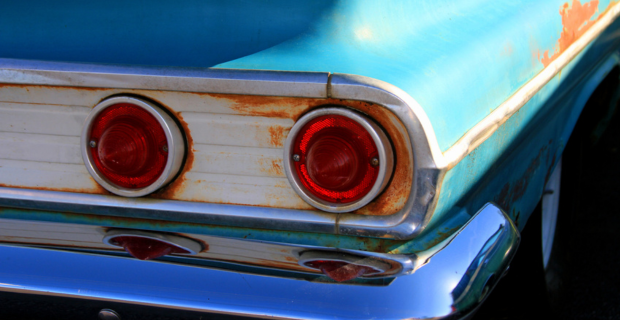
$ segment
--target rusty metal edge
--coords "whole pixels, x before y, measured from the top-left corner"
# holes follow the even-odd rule
[[[410,239],[422,232],[430,219],[435,208],[446,166],[444,159],[438,144],[430,121],[421,106],[408,94],[394,85],[375,79],[363,76],[342,74],[331,74],[329,92],[331,98],[362,100],[372,102],[383,106],[396,115],[403,123],[407,129],[413,152],[410,156],[413,160],[414,170],[414,181],[410,195],[404,207],[397,213],[387,216],[363,216],[347,213],[340,213],[338,219],[338,234],[359,235],[373,237],[387,237],[397,239]]]
[[[610,10],[595,23],[578,39],[553,61],[538,74],[501,104],[487,116],[468,131],[453,145],[443,153],[447,166],[447,170],[452,168],[490,137],[504,123],[522,107],[541,89],[579,54],[588,45],[606,29],[620,14],[620,3],[619,3],[610,8]]]

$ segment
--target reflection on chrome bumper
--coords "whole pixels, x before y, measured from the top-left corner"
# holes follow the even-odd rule
[[[494,286],[506,269],[516,250],[519,240],[518,232],[509,218],[496,206],[487,203],[457,234],[444,248],[430,258],[426,265],[411,274],[398,277],[388,286],[371,286],[314,282],[233,272],[152,261],[140,261],[132,259],[21,247],[0,246],[0,291],[62,296],[140,304],[178,309],[251,316],[281,318],[378,318],[387,319],[453,317],[464,316],[476,307]]]

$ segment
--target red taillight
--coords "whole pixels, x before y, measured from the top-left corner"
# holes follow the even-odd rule
[[[132,256],[141,260],[148,260],[158,258],[172,253],[189,254],[190,252],[162,241],[140,237],[128,236],[119,236],[110,240],[111,244],[122,247]]]
[[[338,282],[346,281],[361,277],[385,277],[386,273],[393,269],[391,265],[382,260],[372,257],[356,255],[344,252],[332,251],[324,251],[312,250],[302,252],[298,260],[300,265],[306,267],[321,271],[325,275]]]
[[[203,245],[191,239],[170,234],[156,233],[147,231],[114,229],[107,232],[103,239],[104,243],[112,246],[121,247],[132,256],[141,260],[146,260],[158,258],[170,254],[178,254],[195,255],[203,250]],[[206,244],[204,249],[209,249]]]
[[[375,198],[387,184],[393,168],[393,156],[390,143],[382,130],[373,121],[362,115],[344,108],[325,108],[313,111],[302,117],[291,129],[285,147],[285,163],[286,173],[295,191],[310,204],[322,210],[333,212],[347,212],[360,208]]]
[[[293,152],[299,156],[299,161],[294,162],[296,171],[303,185],[314,195],[323,200],[336,203],[348,203],[358,200],[368,193],[376,181],[379,167],[372,164],[373,159],[378,159],[378,153],[377,148],[369,133],[360,125],[354,121],[346,117],[338,115],[325,115],[313,119],[300,130],[294,143]]]
[[[306,263],[306,266],[313,268],[318,269],[326,275],[337,282],[341,282],[351,280],[363,276],[367,274],[371,274],[380,273],[381,271],[372,268],[367,266],[363,266],[345,262],[339,261],[319,260]]]
[[[180,129],[171,117],[164,111],[152,103],[132,97],[115,97],[103,101],[94,108],[87,118],[82,134],[82,155],[88,171],[97,182],[109,191],[119,195],[133,197],[143,196],[152,192],[171,181],[178,172],[182,164],[185,152],[185,145]]]
[[[167,163],[168,151],[168,145],[165,133],[158,121],[149,113],[136,105],[125,103],[119,103],[111,106],[102,111],[93,121],[90,139],[92,159],[98,170],[112,183],[125,188],[136,189],[143,188],[152,184],[162,173]]]

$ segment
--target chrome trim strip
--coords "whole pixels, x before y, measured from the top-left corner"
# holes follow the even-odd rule
[[[434,319],[463,317],[480,305],[504,273],[516,251],[520,237],[518,231],[508,216],[493,204],[487,204],[439,251],[430,258],[425,266],[412,273],[402,275],[394,279],[389,286],[372,286],[328,283],[243,273],[208,268],[91,254],[9,246],[0,246],[0,257],[12,263],[0,263],[0,291],[117,302],[221,314],[241,315],[261,318],[292,319],[345,318],[356,319],[379,317],[383,319]],[[170,277],[160,275],[175,275]]]
[[[179,128],[172,118],[153,103],[132,97],[118,96],[103,101],[96,105],[86,118],[80,140],[81,146],[80,146],[82,157],[86,167],[90,174],[102,187],[111,192],[118,195],[128,197],[140,197],[151,193],[170,182],[176,175],[181,167],[185,153],[185,145],[183,137]],[[120,103],[129,103],[140,107],[148,112],[156,119],[161,126],[165,134],[168,144],[169,149],[166,166],[157,180],[150,185],[140,189],[130,189],[118,186],[108,180],[99,170],[94,164],[89,144],[93,120],[104,110],[110,106]]]
[[[234,94],[320,98],[327,98],[328,73],[310,72],[262,71],[226,69],[148,67],[144,66],[139,67],[72,63],[24,60],[0,58],[0,83],[62,86],[158,90]]]
[[[315,110],[308,113],[298,120],[289,132],[287,139],[284,146],[284,171],[291,185],[296,193],[308,203],[316,208],[329,212],[349,212],[361,208],[373,200],[378,194],[384,190],[392,174],[394,160],[391,145],[385,134],[378,126],[365,116],[356,112],[343,108],[329,107]],[[369,134],[372,138],[377,148],[379,161],[379,171],[375,183],[369,192],[365,196],[358,200],[350,203],[343,204],[331,203],[323,200],[310,193],[300,180],[300,178],[296,172],[292,158],[294,150],[294,143],[300,130],[309,122],[314,119],[324,115],[340,115],[352,120],[361,125]]]
[[[127,198],[115,196],[83,194],[64,192],[0,187],[0,206],[23,208],[30,209],[105,215],[183,222],[255,228],[263,228],[267,227],[280,230],[301,231],[324,233],[335,233],[336,218],[335,214],[317,211],[284,209],[247,206],[164,200],[148,198]]]
[[[396,239],[410,239],[423,231],[434,210],[439,192],[441,182],[445,173],[445,163],[430,122],[424,111],[416,101],[404,91],[392,85],[382,81],[362,76],[335,74],[330,77],[331,83],[331,98],[361,100],[379,103],[396,115],[403,123],[408,130],[409,138],[413,145],[413,152],[414,180],[410,196],[405,205],[399,212],[388,216],[362,216],[354,214],[340,213],[339,218],[339,234],[360,235],[374,237],[384,237],[388,235]]]
[[[452,168],[487,139],[504,123],[523,106],[543,87],[571,61],[589,44],[605,30],[620,14],[620,3],[611,7],[608,12],[604,15],[594,24],[578,39],[536,76],[528,82],[481,121],[473,127],[451,147],[443,153],[447,166],[448,170]]]

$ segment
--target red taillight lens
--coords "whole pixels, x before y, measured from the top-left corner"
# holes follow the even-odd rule
[[[110,182],[121,187],[131,189],[139,189],[149,186],[159,178],[166,166],[168,155],[168,145],[165,133],[157,119],[144,109],[129,103],[119,103],[108,107],[99,113],[92,123],[90,135],[90,151],[94,164],[102,175]]]
[[[368,274],[380,273],[381,271],[368,266],[356,265],[356,264],[339,261],[321,260],[306,262],[306,266],[321,270],[325,275],[338,282],[348,281]]]
[[[367,130],[355,121],[342,115],[334,115],[330,114],[314,118],[302,127],[293,143],[293,153],[299,157],[294,163],[295,169],[299,179],[306,189],[315,196],[323,200],[334,203],[350,203],[360,199],[370,192],[377,180],[379,167],[372,164],[378,157],[377,147]]]
[[[114,245],[122,247],[132,256],[141,260],[148,260],[158,258],[172,253],[189,254],[190,252],[162,241],[142,237],[130,236],[121,236],[110,239],[110,243]]]

